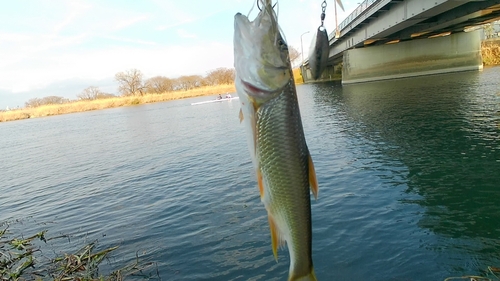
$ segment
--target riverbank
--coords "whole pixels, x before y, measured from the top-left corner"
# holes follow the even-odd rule
[[[19,233],[12,233],[10,227],[14,224],[21,224],[22,220],[0,222],[0,268],[0,280],[54,280],[111,281],[125,280],[127,276],[137,276],[140,271],[139,276],[146,277],[146,271],[150,277],[160,277],[158,272],[153,276],[156,263],[139,261],[139,257],[133,262],[109,273],[102,274],[100,266],[103,261],[108,258],[111,252],[117,250],[118,246],[102,249],[96,240],[84,243],[80,249],[61,253],[55,250],[55,245],[61,246],[64,242],[64,248],[70,248],[67,241],[79,240],[76,236],[70,235],[47,236],[48,230],[43,230],[31,236],[27,237]],[[114,262],[114,267],[120,262]],[[15,225],[12,229],[19,229]],[[149,280],[158,278],[149,278]]]
[[[186,91],[180,91],[168,92],[160,94],[147,94],[140,96],[122,96],[111,98],[92,100],[83,100],[60,104],[43,105],[38,107],[20,109],[0,112],[0,122],[3,122],[34,118],[73,113],[111,108],[151,103],[168,101],[203,96],[207,96],[221,94],[232,93],[236,92],[234,84],[226,84],[222,85],[202,87]],[[297,84],[302,84],[303,80],[299,68],[293,70],[296,85]]]
[[[3,122],[65,114],[118,107],[167,101],[195,97],[231,93],[236,92],[234,84],[227,84],[223,85],[202,87],[186,91],[180,91],[168,92],[160,94],[147,94],[140,96],[135,96],[117,97],[104,99],[76,101],[62,104],[55,104],[47,105],[31,108],[25,108],[7,111],[0,111],[0,122]],[[481,45],[481,49],[484,66],[500,65],[500,38],[484,40]],[[295,84],[302,84],[303,80],[299,68],[293,69]]]
[[[482,41],[481,46],[481,51],[483,59],[484,66],[500,65],[500,38],[496,38],[494,39],[489,39]]]
[[[126,106],[160,102],[202,96],[207,96],[219,94],[232,93],[236,92],[233,84],[220,85],[207,87],[202,87],[186,91],[180,91],[168,92],[160,94],[147,94],[140,96],[131,96],[92,100],[85,100],[77,101],[61,104],[55,104],[47,105],[31,108],[22,108],[22,109],[0,112],[0,122],[12,121],[25,119],[42,117],[88,111]]]

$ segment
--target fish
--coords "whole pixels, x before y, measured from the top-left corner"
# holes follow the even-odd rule
[[[247,16],[237,13],[234,18],[234,50],[235,84],[240,101],[240,120],[245,126],[248,146],[255,172],[261,200],[267,212],[271,236],[271,244],[274,257],[278,261],[278,247],[287,246],[290,258],[288,281],[317,281],[313,266],[312,249],[311,191],[316,199],[318,194],[318,184],[313,162],[306,143],[287,45],[277,21],[277,16],[269,0],[261,0],[261,10],[254,20],[250,21]]]
[[[329,56],[329,41],[328,34],[325,27],[324,28],[323,21],[325,16],[325,12],[323,9],[321,20],[321,24],[316,31],[316,35],[313,39],[310,50],[309,59],[309,66],[311,73],[313,79],[316,80],[320,78],[327,65]],[[341,0],[336,0],[333,4],[337,3],[344,12],[344,10]],[[335,38],[339,38],[340,35],[337,24],[336,25],[336,33]],[[336,5],[335,7],[335,24],[337,21]]]
[[[329,52],[329,43],[327,31],[323,25],[322,25],[317,28],[316,35],[313,39],[311,50],[309,57],[309,65],[312,77],[315,80],[320,79],[321,75],[326,67],[328,62]]]

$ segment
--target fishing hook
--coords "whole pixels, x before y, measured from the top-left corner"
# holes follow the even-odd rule
[[[260,8],[259,2],[262,0],[257,0],[257,6],[260,11],[262,11],[261,6]],[[272,4],[272,8],[274,9],[277,3],[277,1],[273,6]]]

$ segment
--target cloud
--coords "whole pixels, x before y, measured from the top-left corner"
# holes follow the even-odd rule
[[[162,1],[154,1],[166,16],[161,19],[168,22],[155,27],[156,29],[161,31],[173,28],[192,23],[194,23],[208,19],[217,15],[224,11],[226,11],[236,2],[240,2],[232,0],[228,2],[232,5],[217,3],[215,6],[213,2],[205,1],[190,2],[172,1]]]
[[[66,2],[64,3],[68,6],[67,9],[68,11],[65,13],[66,17],[65,16],[64,20],[58,23],[54,26],[53,34],[55,35],[62,31],[63,30],[68,26],[72,25],[76,21],[78,17],[84,14],[92,8],[92,6],[87,3],[83,1],[72,1],[70,2]]]
[[[116,22],[113,27],[114,30],[120,30],[131,26],[136,24],[140,22],[146,21],[150,19],[150,17],[146,15],[140,15],[133,18],[120,20],[121,21]]]
[[[156,45],[157,43],[157,42],[130,38],[115,36],[104,36],[100,37],[103,38],[121,42],[130,43],[141,45]]]
[[[232,51],[232,45],[213,42],[205,42],[205,43],[188,46],[175,46],[157,45],[146,47],[135,46],[71,52],[63,54],[53,53],[47,54],[43,57],[39,57],[23,64],[15,64],[7,71],[0,73],[5,81],[1,88],[14,92],[43,88],[55,81],[59,81],[76,78],[81,79],[103,79],[107,77],[113,77],[118,72],[133,68],[139,69],[148,77],[160,75],[174,78],[182,75],[197,74],[203,75],[209,70],[219,67],[232,67],[233,62]]]
[[[198,36],[194,35],[196,34],[190,33],[184,29],[177,29],[177,34],[182,38],[195,38]]]
[[[29,36],[25,34],[14,33],[2,32],[4,33],[0,33],[0,41],[4,43],[2,44],[11,43],[18,43],[20,42],[29,40],[30,37]]]
[[[16,93],[27,92],[31,90],[29,86],[24,84],[18,84],[13,86],[11,91],[12,93]]]
[[[166,25],[161,25],[156,27],[155,29],[159,31],[167,30],[175,27],[180,26],[196,21],[196,19],[194,18],[187,18],[189,19],[185,19]]]
[[[0,90],[26,94],[39,93],[49,85],[71,79],[82,79],[86,81],[109,78],[113,80],[114,75],[118,72],[133,68],[141,70],[146,78],[160,75],[174,78],[178,76],[196,74],[205,75],[207,71],[220,67],[233,67],[233,56],[232,37],[233,17],[236,12],[248,13],[253,3],[230,0],[218,0],[216,5],[209,1],[172,1],[156,0],[115,4],[108,1],[81,0],[69,2],[60,0],[57,5],[50,5],[51,0],[27,9],[19,4],[15,13],[5,19],[12,24],[0,27]],[[319,26],[321,9],[321,3],[311,0],[299,0],[287,5],[283,3],[279,10],[279,22],[290,45],[300,49],[302,32],[311,31],[303,37],[304,54],[307,54],[314,30]],[[334,18],[333,7],[329,4],[325,24],[329,33],[334,30]],[[250,18],[254,18],[258,11],[255,7]],[[339,14],[339,21],[346,16]]]

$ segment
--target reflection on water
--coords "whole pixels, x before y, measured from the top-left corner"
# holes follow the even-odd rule
[[[407,193],[420,194],[419,198],[403,199],[402,203],[423,205],[424,213],[417,223],[419,227],[428,229],[438,235],[438,241],[425,245],[438,252],[450,252],[449,258],[463,260],[464,254],[478,264],[498,263],[500,247],[500,190],[498,181],[500,172],[499,98],[496,93],[500,86],[496,83],[492,83],[491,78],[498,74],[498,69],[488,69],[483,73],[463,73],[342,86],[335,84],[315,85],[315,100],[318,107],[332,107],[332,115],[345,116],[349,128],[344,131],[353,138],[361,139],[392,161],[401,162],[405,168],[404,179]],[[373,169],[373,165],[369,163],[366,168]]]
[[[279,263],[274,262],[265,210],[260,201],[243,129],[238,120],[238,101],[193,106],[189,103],[212,98],[201,98],[12,122],[0,124],[0,179],[0,220],[32,217],[34,222],[15,226],[22,231],[49,229],[49,234],[73,234],[73,241],[99,239],[102,248],[121,245],[103,271],[135,260],[137,252],[144,259],[157,262],[162,280],[285,280],[288,272],[288,251],[279,251]],[[297,87],[306,138],[316,167],[319,185],[319,199],[312,201],[313,225],[313,255],[315,270],[319,280],[442,280],[446,277],[481,273],[488,265],[500,266],[500,190],[497,182],[500,169],[500,67],[480,71],[343,86],[338,83],[302,85]],[[76,244],[61,242],[56,249],[79,248]]]

